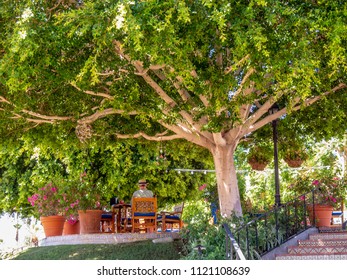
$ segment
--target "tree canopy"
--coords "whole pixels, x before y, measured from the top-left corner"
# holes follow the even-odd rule
[[[35,134],[70,135],[75,134],[82,143],[96,137],[105,141],[128,138],[143,138],[154,141],[184,139],[210,151],[214,159],[222,214],[242,213],[233,156],[238,144],[276,118],[296,116],[295,112],[317,103],[323,104],[323,110],[317,106],[302,113],[299,126],[309,127],[326,122],[324,134],[332,134],[335,128],[334,121],[343,125],[337,131],[345,133],[346,75],[347,3],[343,1],[286,1],[264,0],[234,1],[177,0],[161,1],[68,1],[4,1],[0,9],[0,83],[1,132],[3,136],[16,135],[26,129]],[[267,112],[276,102],[280,110],[272,115]],[[328,114],[331,107],[335,114]]]

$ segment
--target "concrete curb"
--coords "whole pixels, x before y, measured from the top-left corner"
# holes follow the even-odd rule
[[[167,233],[120,233],[88,234],[81,234],[58,236],[54,236],[45,238],[39,241],[39,246],[45,246],[66,245],[89,244],[113,244],[126,243],[147,240],[171,238],[174,239],[180,239],[179,233],[175,232],[171,233],[169,232]]]

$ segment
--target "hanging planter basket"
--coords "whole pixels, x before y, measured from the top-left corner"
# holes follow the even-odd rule
[[[263,162],[258,162],[250,160],[250,161],[247,162],[249,163],[253,170],[262,171],[265,169],[268,164],[269,163]]]
[[[301,159],[284,159],[288,166],[293,168],[297,168],[301,166],[303,162],[303,160]]]

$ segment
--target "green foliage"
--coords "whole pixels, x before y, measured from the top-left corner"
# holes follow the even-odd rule
[[[137,183],[140,178],[146,178],[150,183],[149,187],[158,197],[159,206],[191,199],[197,194],[198,188],[206,179],[213,181],[214,177],[208,179],[209,175],[184,173],[179,174],[172,168],[190,168],[194,169],[207,168],[211,166],[209,158],[205,156],[204,152],[200,153],[198,148],[190,147],[190,154],[186,154],[187,145],[164,145],[166,159],[159,159],[160,145],[148,143],[120,142],[115,145],[91,145],[87,147],[82,147],[71,145],[48,145],[44,142],[27,137],[20,141],[2,143],[1,147],[0,168],[0,186],[1,212],[19,212],[25,215],[33,215],[33,209],[28,201],[28,197],[32,196],[38,189],[54,179],[58,179],[60,194],[65,196],[68,204],[80,201],[80,207],[87,208],[95,206],[96,201],[100,202],[100,207],[109,208],[109,201],[111,197],[116,196],[120,199],[130,202],[132,194],[137,188]],[[87,175],[88,180],[83,182],[81,178],[83,174]],[[69,212],[73,215],[74,210],[70,208]]]
[[[186,205],[184,212],[185,212],[184,221],[187,226],[185,226],[181,234],[188,252],[185,259],[210,259],[218,260],[225,259],[225,247],[224,242],[225,238],[224,231],[219,224],[213,224],[211,215],[210,204],[202,200]],[[202,255],[200,256],[196,246],[203,245],[206,249],[202,251]]]

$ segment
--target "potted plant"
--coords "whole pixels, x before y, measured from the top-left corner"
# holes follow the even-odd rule
[[[80,224],[80,234],[99,233],[100,231],[100,226],[101,218],[103,211],[102,212],[101,196],[102,190],[101,184],[93,174],[88,174],[84,171],[80,176],[79,180],[77,184],[78,204],[78,213]]]
[[[281,144],[280,147],[280,154],[285,162],[287,163],[289,167],[296,168],[301,166],[304,161],[308,158],[308,154],[305,147],[297,142],[293,141],[288,141],[286,142]]]
[[[43,186],[38,188],[37,192],[28,198],[29,202],[34,209],[34,216],[39,216],[45,233],[46,237],[62,235],[65,220],[64,213],[64,201],[63,197],[59,191],[58,192],[59,187],[53,182],[49,182]]]
[[[65,210],[65,220],[63,234],[64,235],[79,234],[80,232],[80,223],[78,213],[79,201],[76,197],[75,191],[76,191],[74,187],[69,186],[65,192],[64,191]]]
[[[311,218],[313,219],[313,212],[315,217],[317,227],[330,226],[331,223],[332,213],[335,206],[345,200],[346,196],[346,185],[343,180],[338,177],[334,176],[332,177],[326,177],[318,180],[318,179],[313,180],[312,184],[315,188],[315,202],[313,205],[309,205],[308,208],[309,209]]]
[[[69,214],[71,215],[66,215],[66,219],[64,225],[63,235],[67,235],[78,234],[80,233],[80,223],[78,214]],[[78,211],[77,209],[76,212]]]
[[[258,146],[253,146],[249,151],[247,158],[247,162],[251,165],[252,169],[260,171],[264,170],[271,160],[271,149],[269,146],[263,145],[256,145]]]
[[[79,234],[80,230],[79,219],[78,214],[79,200],[77,196],[78,191],[74,182],[66,178],[56,178],[54,181],[55,188],[53,189],[57,192],[55,194],[59,202],[59,206],[60,210],[59,215],[63,216],[65,220],[62,235]]]

